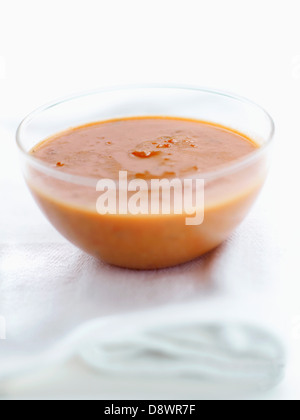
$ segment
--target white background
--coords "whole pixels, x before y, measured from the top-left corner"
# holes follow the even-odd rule
[[[83,90],[112,85],[145,82],[173,82],[217,88],[237,93],[253,100],[265,107],[274,117],[277,129],[277,146],[274,158],[273,175],[276,179],[271,191],[266,190],[264,206],[274,210],[278,232],[276,238],[286,256],[281,275],[284,292],[282,305],[277,311],[289,311],[291,344],[291,360],[287,378],[275,397],[300,399],[300,356],[298,328],[298,319],[300,315],[299,236],[299,165],[300,65],[300,5],[298,0],[208,0],[138,0],[46,0],[0,0],[0,126],[13,132],[21,118],[35,107],[59,97]],[[12,153],[6,158],[1,160],[1,179],[17,170],[16,154]],[[11,148],[11,138],[0,137],[1,155]]]

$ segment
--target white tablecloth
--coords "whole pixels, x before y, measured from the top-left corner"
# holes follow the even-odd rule
[[[241,320],[270,329],[282,342],[288,353],[287,378],[273,395],[285,397],[291,387],[300,396],[298,339],[298,297],[299,287],[295,283],[296,272],[291,270],[290,263],[296,252],[289,248],[293,236],[291,220],[296,218],[296,208],[288,205],[289,186],[283,183],[278,167],[281,151],[275,152],[274,163],[269,180],[260,198],[249,216],[226,243],[215,251],[200,259],[176,268],[151,272],[138,272],[110,267],[86,255],[67,242],[57,233],[40,212],[30,195],[21,176],[14,141],[14,127],[5,127],[3,123],[0,129],[0,195],[1,199],[0,238],[0,315],[6,319],[7,341],[0,341],[0,366],[8,366],[9,362],[48,351],[91,320],[120,315],[120,322],[127,313],[137,313],[138,320],[146,310],[153,310],[153,320],[162,309],[169,317],[194,313],[201,319],[220,321],[230,319]],[[124,379],[112,377],[104,378],[69,362],[57,371],[56,377],[42,376],[29,383],[16,379],[5,387],[8,396],[53,395],[84,396],[87,386],[93,395],[99,398],[137,398],[154,397],[185,398],[202,397],[195,393],[195,387],[178,378],[168,384],[152,378],[141,383],[142,379],[131,380],[129,388],[124,389]],[[74,388],[74,378],[81,378],[82,387],[77,384]],[[283,212],[288,212],[288,219],[283,219]],[[298,391],[293,387],[298,383]]]

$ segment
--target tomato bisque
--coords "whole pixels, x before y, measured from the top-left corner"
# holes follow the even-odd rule
[[[256,142],[240,132],[209,122],[169,117],[133,117],[99,122],[70,129],[38,143],[30,152],[34,158],[47,166],[49,174],[42,172],[37,165],[27,177],[28,183],[36,199],[54,226],[72,242],[90,254],[111,264],[132,269],[154,269],[172,266],[189,261],[211,250],[223,242],[244,218],[256,197],[265,179],[266,169],[261,159],[239,168],[238,162],[256,151],[259,147]],[[228,170],[234,163],[237,170]]]

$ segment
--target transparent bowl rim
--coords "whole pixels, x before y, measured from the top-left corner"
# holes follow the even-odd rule
[[[247,155],[239,159],[233,161],[228,164],[207,172],[197,172],[192,178],[211,179],[218,178],[228,175],[233,172],[237,171],[250,164],[261,156],[271,144],[275,133],[275,125],[272,117],[265,109],[256,103],[244,97],[224,91],[188,85],[160,84],[133,84],[131,85],[123,85],[104,88],[100,88],[83,92],[65,97],[41,106],[32,112],[23,119],[18,128],[16,134],[16,140],[18,148],[22,155],[36,168],[45,172],[49,175],[65,181],[77,184],[94,186],[99,179],[99,177],[78,176],[67,172],[62,172],[48,164],[35,157],[23,147],[22,142],[23,131],[38,115],[50,109],[65,103],[82,98],[99,94],[120,91],[143,89],[167,89],[196,91],[204,93],[228,98],[254,107],[262,112],[266,117],[270,124],[269,134],[263,145]]]

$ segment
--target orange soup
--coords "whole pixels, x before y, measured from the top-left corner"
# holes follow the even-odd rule
[[[110,120],[78,127],[58,134],[36,145],[30,153],[57,172],[57,177],[49,177],[35,169],[28,181],[31,189],[39,204],[52,222],[69,240],[87,252],[113,265],[137,269],[153,269],[172,266],[189,261],[211,250],[223,242],[244,217],[259,192],[265,177],[265,169],[261,162],[247,165],[240,171],[226,171],[227,167],[255,151],[259,147],[253,140],[234,130],[208,122],[167,117],[138,117],[115,120]],[[96,209],[97,193],[95,187],[78,182],[70,183],[64,182],[64,174],[81,178],[118,180],[120,171],[126,171],[129,179],[151,180],[156,179],[179,179],[203,177],[205,181],[205,210],[203,223],[198,226],[186,226],[186,214],[117,214],[99,214]],[[224,175],[213,175],[218,173],[224,168]]]

